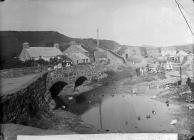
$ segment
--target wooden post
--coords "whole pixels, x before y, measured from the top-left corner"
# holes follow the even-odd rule
[[[180,64],[180,80],[182,83],[182,68]]]

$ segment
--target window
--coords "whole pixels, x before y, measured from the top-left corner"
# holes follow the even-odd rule
[[[79,60],[77,60],[77,65],[79,62]]]
[[[86,63],[88,63],[88,59],[86,59]]]

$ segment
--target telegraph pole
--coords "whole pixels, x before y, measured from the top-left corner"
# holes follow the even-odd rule
[[[183,9],[183,6],[176,0],[175,1],[175,2],[177,5],[186,23],[189,29],[191,34],[193,37],[194,39],[194,33],[191,28],[191,27],[188,22],[184,14],[183,13],[182,9],[181,11],[181,6]],[[192,74],[193,78],[192,78],[194,82],[194,46],[192,46],[193,56],[193,58],[192,62],[193,60],[192,65]],[[194,0],[193,1],[194,3]]]
[[[99,47],[99,29],[97,27],[97,50]]]

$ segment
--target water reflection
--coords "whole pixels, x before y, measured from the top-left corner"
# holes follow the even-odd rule
[[[81,94],[74,97],[74,101],[70,101],[66,98],[62,98],[68,106],[69,111],[78,115],[80,115],[83,121],[94,126],[97,131],[118,132],[175,132],[175,126],[170,125],[169,122],[174,118],[171,118],[170,110],[174,107],[149,98],[148,96],[145,96],[145,94],[154,95],[155,93],[160,91],[160,89],[151,89],[147,86],[136,86],[135,94],[133,94],[133,90],[131,86],[121,83],[115,83],[113,82],[100,87],[95,89]]]
[[[116,95],[115,97],[112,97],[105,100],[98,106],[96,106],[90,109],[82,115],[81,116],[83,120],[87,123],[94,125],[97,129],[102,129],[107,130],[107,129],[114,132],[118,131],[127,132],[162,132],[160,131],[165,130],[168,132],[173,131],[173,127],[169,123],[171,119],[170,116],[168,109],[165,104],[154,101],[147,98],[143,96],[137,96],[125,95],[124,97],[120,95]],[[154,114],[153,112],[154,109]]]

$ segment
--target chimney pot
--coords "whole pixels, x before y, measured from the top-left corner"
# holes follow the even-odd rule
[[[30,46],[28,42],[24,42],[23,44],[23,48],[29,48]]]
[[[54,47],[58,49],[60,49],[59,44],[60,43],[54,43]]]

